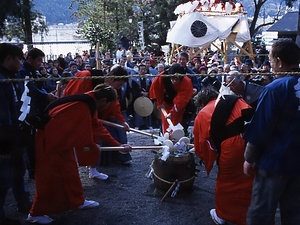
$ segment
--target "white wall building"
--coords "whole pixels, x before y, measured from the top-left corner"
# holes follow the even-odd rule
[[[66,55],[70,51],[74,56],[76,52],[80,54],[85,50],[90,50],[90,45],[87,40],[84,40],[81,35],[77,34],[78,27],[77,29],[78,24],[74,23],[75,24],[64,24],[60,23],[56,25],[52,25],[48,27],[49,30],[46,35],[45,33],[34,34],[33,39],[34,47],[41,49],[47,56],[52,55],[56,57],[60,54]]]

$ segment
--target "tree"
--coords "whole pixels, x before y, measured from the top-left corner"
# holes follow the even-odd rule
[[[3,36],[5,29],[5,24],[7,17],[12,16],[19,13],[21,8],[19,0],[3,0],[1,1],[0,2],[0,36]]]
[[[0,3],[1,10],[0,12],[5,14],[5,16],[1,17],[0,24],[1,30],[0,34],[2,37],[5,33],[5,37],[9,40],[11,40],[14,38],[18,38],[23,41],[27,45],[29,49],[33,47],[32,34],[40,32],[47,32],[48,28],[45,21],[42,16],[42,14],[36,11],[32,10],[34,5],[30,0],[6,0]]]
[[[143,2],[145,1],[140,0],[137,6],[140,7],[140,11],[135,12],[136,17],[140,20],[145,22],[144,23],[145,44],[150,48],[156,48],[163,45],[167,44],[166,41],[167,33],[170,26],[170,21],[176,20],[177,16],[173,13],[175,9],[178,5],[182,3],[187,2],[186,0],[154,0]]]
[[[98,41],[103,49],[115,49],[117,40],[123,36],[128,36],[132,33],[128,24],[128,20],[132,15],[132,11],[131,9],[134,1],[132,0],[127,1],[123,0],[91,0],[89,1],[73,0],[70,7],[72,9],[77,7],[77,11],[71,15],[79,20],[79,33],[89,40],[92,46],[95,46]]]
[[[140,21],[144,21],[144,30],[145,44],[150,47],[154,46],[160,46],[166,44],[166,37],[169,27],[169,22],[176,19],[176,15],[172,12],[175,10],[176,6],[186,1],[186,0],[123,0],[91,0],[87,1],[77,0],[72,0],[71,9],[77,6],[77,11],[72,16],[77,18],[79,21],[79,33],[83,34],[91,43],[93,46],[99,40],[102,46],[110,48],[106,42],[115,43],[114,47],[117,47],[117,42],[120,37],[127,36],[138,45],[139,36],[137,23]],[[132,19],[131,24],[128,23],[130,17]]]
[[[259,17],[262,7],[268,0],[253,0],[254,6],[254,14],[252,22],[251,20],[250,29],[249,27],[251,37],[255,36],[261,27],[271,25],[275,23],[275,22],[278,18],[283,2],[284,1],[285,3],[288,7],[292,7],[294,2],[297,0],[285,0],[280,1],[280,3],[278,9],[277,14],[272,22],[261,24],[257,26],[257,21]]]
[[[161,46],[166,44],[166,38],[170,21],[176,20],[176,15],[173,13],[175,9],[179,4],[187,2],[187,0],[101,0],[72,0],[71,9],[77,6],[77,11],[72,15],[79,20],[79,33],[83,34],[94,46],[96,42],[100,42],[102,47],[112,49],[116,47],[118,38],[125,36],[130,37],[137,45],[139,36],[137,24],[139,21],[143,21],[144,27],[144,37],[145,45],[151,48]],[[261,27],[273,24],[278,18],[280,10],[285,2],[286,6],[291,6],[295,0],[281,0],[278,8],[279,10],[275,13],[274,22],[256,25],[262,8],[266,2],[273,2],[273,0],[250,0],[253,1],[254,7],[249,7],[253,14],[253,18],[250,25],[250,33],[252,38],[258,32]],[[132,18],[132,24],[128,23],[128,18]],[[273,4],[277,3],[275,0]]]

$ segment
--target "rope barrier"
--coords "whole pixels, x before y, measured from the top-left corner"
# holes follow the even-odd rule
[[[158,76],[159,75],[155,75],[147,74],[143,76],[137,75],[132,75],[112,76],[97,76],[77,77],[59,77],[61,78],[56,77],[48,78],[44,77],[34,78],[16,78],[0,79],[0,82],[11,82],[30,81],[59,81],[63,80],[66,81],[74,80],[99,79],[103,79],[114,78],[118,79],[129,78],[134,78],[147,77],[154,78]],[[185,76],[195,77],[214,76],[229,76],[229,74],[227,73],[224,73],[220,74],[165,74],[161,75],[162,77]],[[275,75],[274,73],[270,72],[268,73],[242,73],[234,75],[236,76],[254,76],[261,75],[259,76],[271,75]],[[295,75],[300,74],[300,72],[276,72],[276,75],[280,75],[284,76],[289,75]]]

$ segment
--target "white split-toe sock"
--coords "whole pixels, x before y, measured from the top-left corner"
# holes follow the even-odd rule
[[[90,167],[89,170],[89,178],[95,179],[104,180],[108,179],[109,176],[103,173],[99,173],[96,169],[97,168],[94,168]]]

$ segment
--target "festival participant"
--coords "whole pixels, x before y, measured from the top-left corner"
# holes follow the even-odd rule
[[[45,55],[43,51],[37,48],[32,48],[28,53],[26,59],[17,75],[17,77],[21,79],[28,78],[33,78],[36,80],[22,80],[18,83],[19,87],[17,91],[18,97],[22,103],[20,107],[21,114],[19,118],[21,122],[22,132],[22,141],[27,154],[27,167],[29,174],[30,178],[34,179],[34,147],[35,129],[34,124],[36,120],[36,116],[43,112],[46,106],[51,102],[58,98],[52,93],[47,91],[44,87],[44,82],[38,80],[41,76],[38,72],[38,70],[41,66]]]
[[[92,90],[97,84],[101,83],[105,83],[110,85],[117,90],[120,90],[123,84],[128,81],[128,77],[116,78],[110,78],[110,76],[122,76],[127,75],[127,70],[120,66],[114,66],[106,79],[75,79],[70,81],[66,87],[64,95],[67,96],[86,92]],[[111,103],[99,116],[100,119],[107,120],[111,122],[118,123],[124,126],[124,130],[119,129],[110,127],[107,128],[114,138],[123,144],[127,143],[126,131],[129,131],[129,126],[126,121],[121,111],[120,103],[117,99],[116,101]],[[111,153],[106,152],[101,154],[101,164],[106,165],[110,164],[112,161],[116,161],[122,164],[127,165],[131,164],[132,160],[130,153],[115,152]],[[76,78],[83,78],[93,76],[98,76],[103,74],[96,70],[85,70],[87,71],[82,71],[76,74]],[[90,168],[90,172],[89,174],[90,178],[101,179],[105,177],[98,174],[94,165]]]
[[[215,190],[215,209],[210,210],[210,214],[213,220],[217,224],[225,224],[226,221],[235,224],[242,225],[246,225],[246,216],[251,197],[251,192],[253,179],[247,176],[243,173],[244,149],[245,143],[241,135],[245,130],[244,121],[249,121],[253,113],[252,109],[244,100],[233,95],[224,95],[217,102],[218,92],[210,86],[201,90],[195,98],[195,102],[201,109],[194,121],[194,147],[196,155],[204,161],[206,171],[208,176],[216,160],[218,163],[218,173]]]
[[[173,64],[170,68],[169,73],[173,75],[170,77],[163,77],[164,72],[160,74],[154,79],[152,84],[150,88],[150,98],[156,100],[158,109],[164,108],[168,114],[166,118],[162,113],[161,119],[162,118],[163,133],[165,133],[169,125],[167,121],[167,118],[171,119],[172,123],[176,125],[182,121],[184,113],[185,108],[189,102],[193,94],[193,90],[192,81],[188,77],[184,76],[178,76],[175,74],[186,74],[185,68],[179,64]]]
[[[259,99],[256,111],[245,133],[245,137],[247,144],[245,154],[244,173],[252,176],[251,169],[253,165],[256,170],[251,202],[247,217],[247,224],[252,225],[264,224],[265,225],[270,225],[274,224],[274,219],[277,207],[280,206],[281,221],[281,225],[300,224],[300,169],[299,165],[300,151],[300,142],[299,138],[300,134],[300,71],[299,67],[300,59],[300,48],[290,39],[280,39],[273,43],[270,53],[270,60],[272,69],[275,73],[282,72],[297,72],[297,74],[290,75],[286,74],[276,79],[265,87]]]
[[[34,201],[27,220],[33,223],[40,223],[45,224],[50,223],[54,220],[45,215],[53,214],[69,210],[94,208],[98,206],[99,202],[85,200],[76,162],[77,158],[73,148],[84,148],[88,155],[84,156],[90,161],[97,162],[99,150],[96,143],[103,138],[101,134],[103,128],[97,116],[98,112],[94,111],[92,116],[90,108],[86,102],[82,101],[75,101],[62,104],[55,107],[49,111],[50,119],[43,129],[38,129],[36,137],[36,172],[35,176],[36,190]],[[116,100],[116,92],[112,87],[105,84],[100,84],[92,91],[84,93],[91,97],[94,102],[96,109],[100,112],[112,102]],[[130,146],[124,145],[125,151],[131,150]]]
[[[21,223],[17,220],[12,219],[5,217],[4,205],[7,192],[10,187],[12,187],[14,196],[17,202],[19,210],[22,205],[29,202],[29,195],[25,192],[24,179],[25,169],[23,163],[16,160],[22,156],[21,148],[17,145],[20,143],[20,135],[18,127],[19,124],[18,119],[18,111],[16,91],[16,85],[11,82],[3,82],[3,80],[8,79],[16,78],[16,74],[21,67],[23,58],[23,52],[18,46],[10,44],[2,43],[0,45],[0,102],[0,175],[1,179],[0,184],[0,225],[17,225]]]

